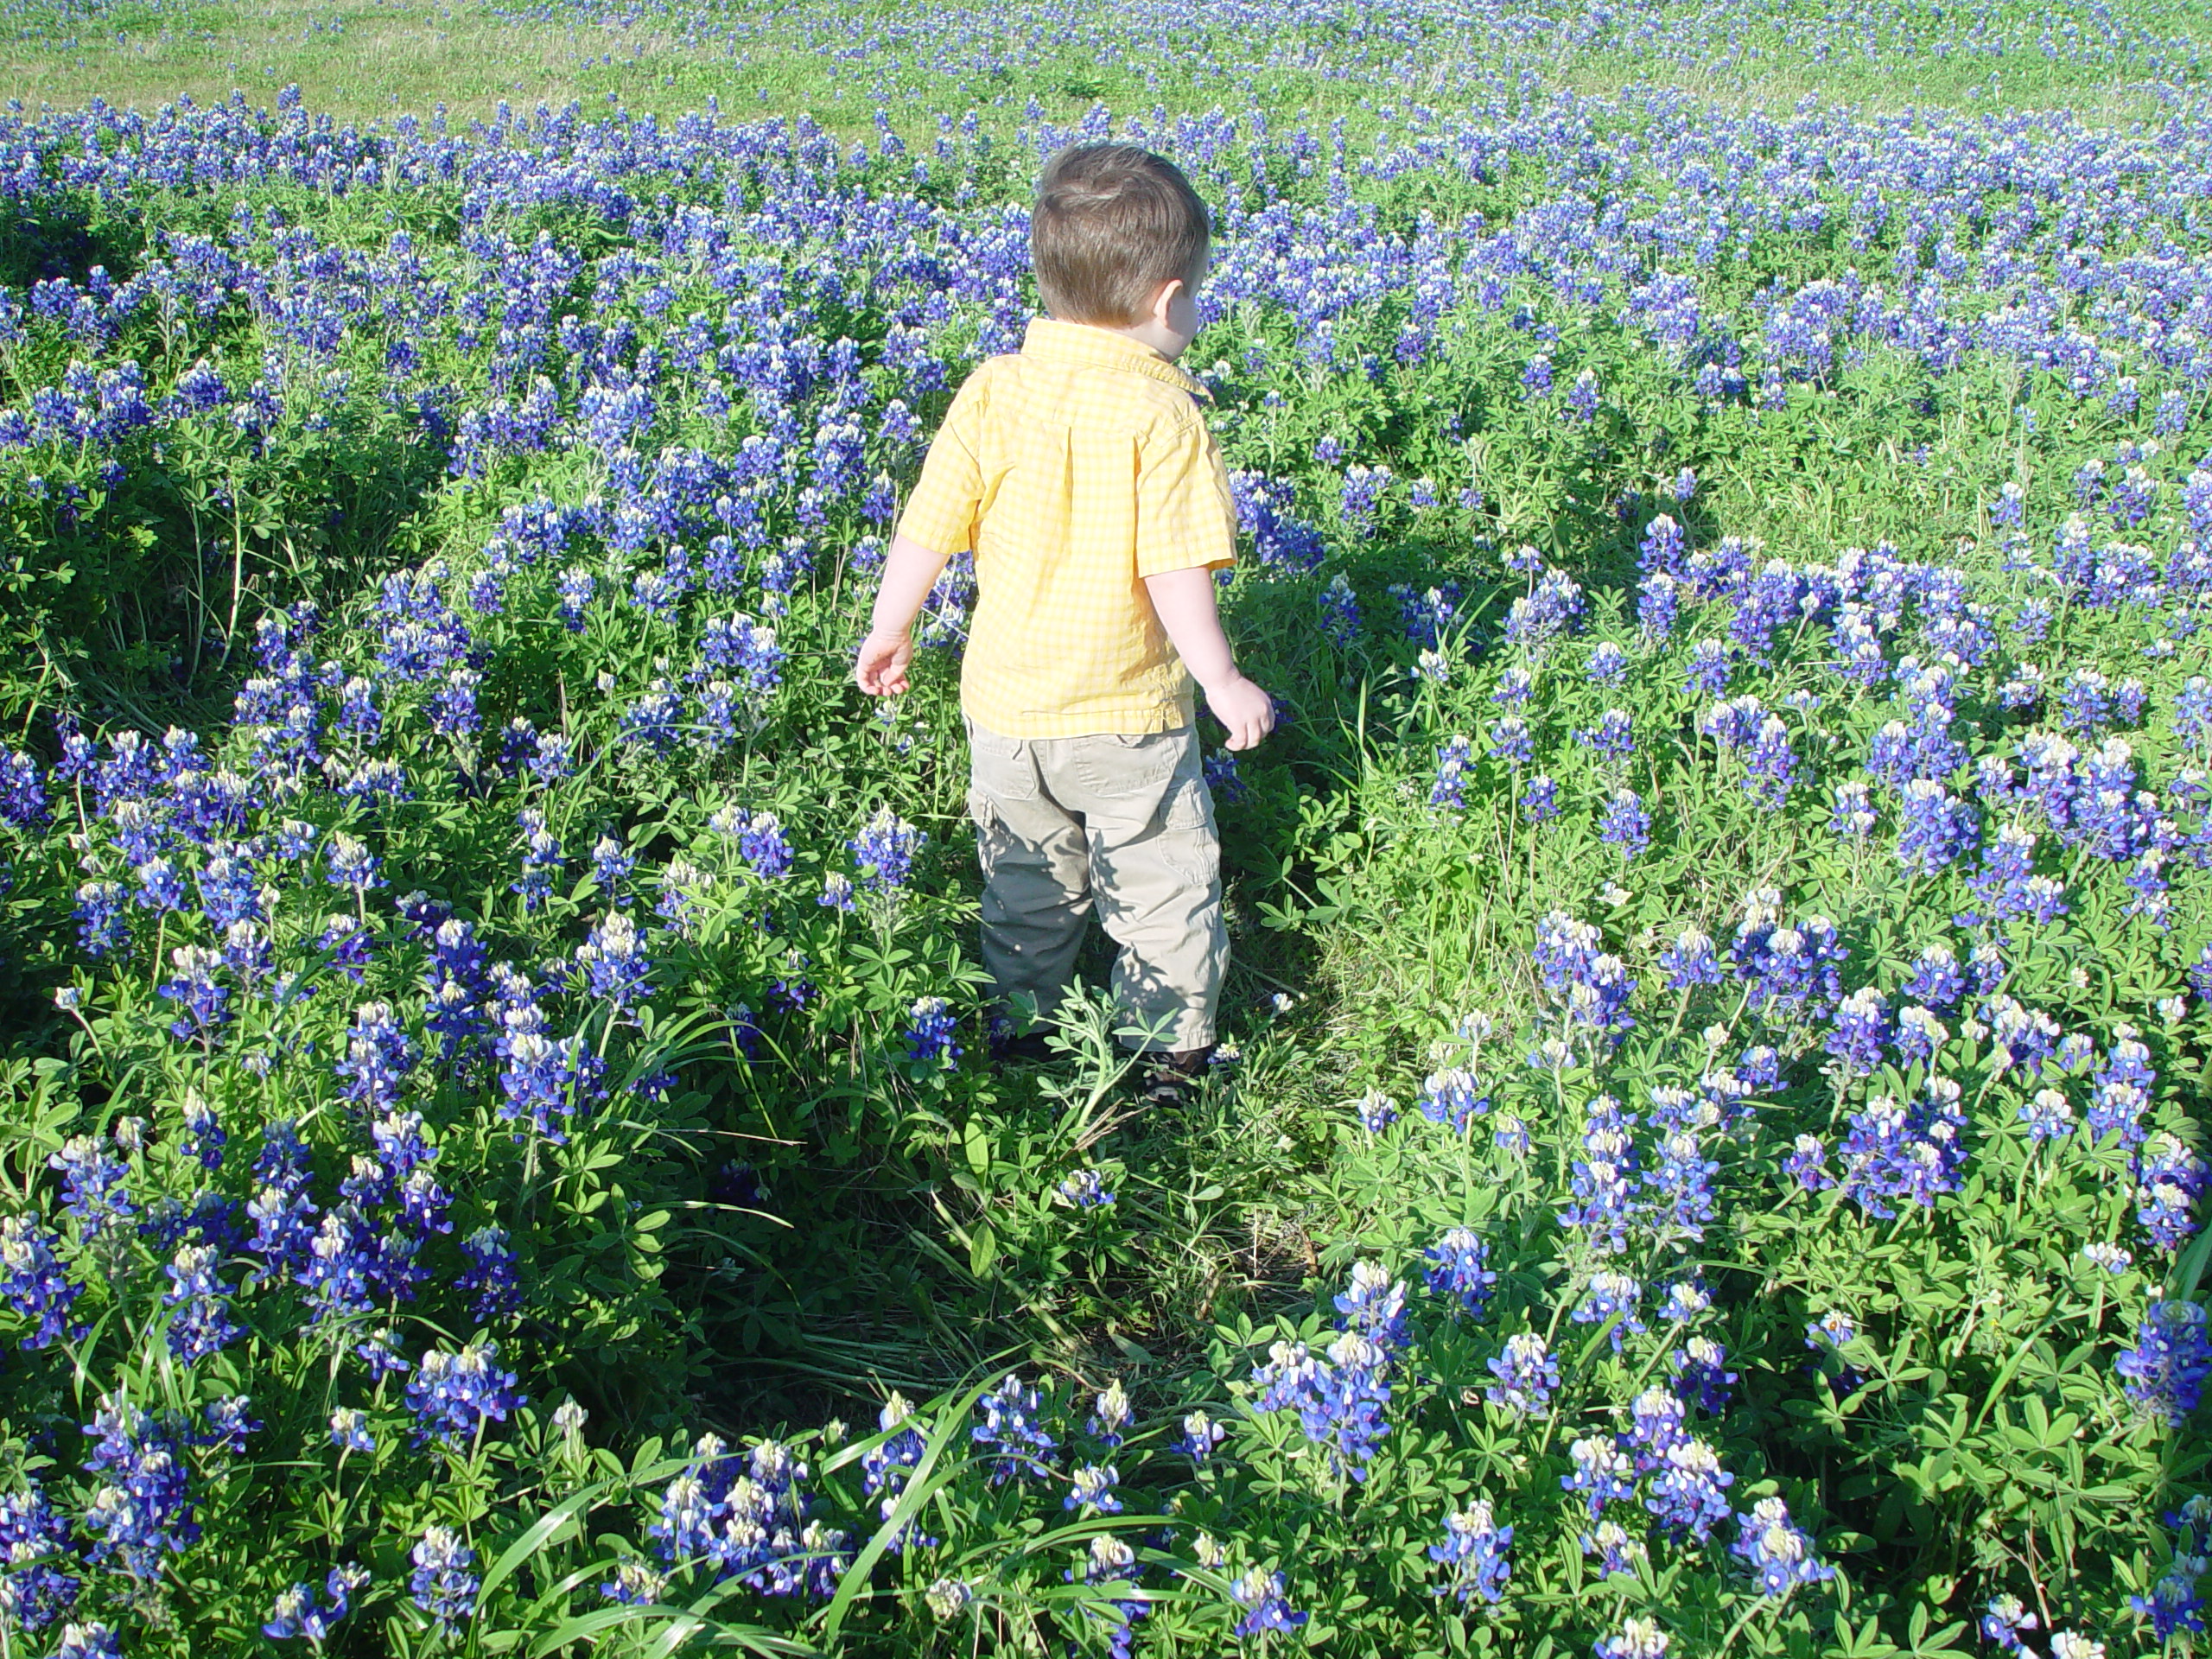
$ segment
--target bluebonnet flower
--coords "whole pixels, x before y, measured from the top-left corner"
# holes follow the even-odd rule
[[[1581,1496],[1592,1522],[1599,1519],[1607,1503],[1632,1497],[1635,1491],[1635,1466],[1611,1436],[1577,1439],[1569,1447],[1571,1471],[1559,1479],[1561,1490]]]
[[[2116,1357],[2113,1370],[2139,1414],[2178,1429],[2199,1404],[2207,1376],[2212,1375],[2212,1341],[2208,1341],[2206,1312],[2199,1303],[2158,1298],[2151,1301],[2138,1327],[2136,1344]]]
[[[1742,924],[1726,957],[1747,988],[1747,1007],[1758,1013],[1777,1003],[1817,1016],[1825,1014],[1841,995],[1839,966],[1849,955],[1827,918],[1815,916],[1792,925],[1778,925],[1769,911],[1762,906]]]
[[[1885,1001],[1879,993],[1869,986],[1850,994],[1839,1003],[1824,1047],[1850,1074],[1869,1076],[1879,1065],[1891,1031]]]
[[[0,1557],[9,1563],[9,1572],[0,1578],[0,1616],[13,1620],[29,1634],[43,1630],[74,1605],[81,1580],[64,1568],[73,1564],[72,1532],[68,1521],[55,1510],[35,1480],[24,1474],[22,1490],[0,1495]]]
[[[1488,1246],[1480,1236],[1466,1228],[1447,1230],[1423,1255],[1432,1265],[1424,1273],[1424,1281],[1431,1294],[1452,1300],[1453,1315],[1479,1320],[1487,1315],[1489,1296],[1498,1274],[1486,1267]]]
[[[332,886],[363,893],[387,884],[378,873],[380,862],[359,839],[340,831],[333,833],[327,856],[328,882]]]
[[[2153,1638],[2163,1643],[2182,1631],[2202,1632],[2205,1628],[2203,1598],[2198,1582],[2212,1567],[2212,1500],[2201,1494],[2186,1500],[2179,1510],[2164,1516],[2165,1523],[2176,1530],[2169,1566],[2147,1596],[2131,1596],[2128,1605],[2134,1613],[2151,1621]]]
[[[1489,1111],[1491,1101],[1473,1072],[1453,1066],[1432,1074],[1424,1080],[1417,1104],[1421,1116],[1458,1134],[1465,1133],[1472,1119]]]
[[[590,995],[611,1002],[619,1018],[653,995],[652,964],[633,921],[626,912],[612,912],[593,928],[585,944],[576,948],[575,961],[584,972]]]
[[[1334,1297],[1339,1327],[1367,1338],[1386,1355],[1406,1345],[1410,1338],[1404,1316],[1405,1285],[1395,1279],[1377,1262],[1363,1260],[1354,1264],[1346,1290]]]
[[[1625,1274],[1600,1272],[1592,1274],[1584,1299],[1569,1314],[1574,1323],[1602,1324],[1611,1320],[1611,1338],[1613,1352],[1620,1353],[1626,1334],[1643,1332],[1647,1328],[1637,1314],[1643,1292],[1638,1281]]]
[[[1569,390],[1567,398],[1567,411],[1575,420],[1586,422],[1594,419],[1600,407],[1599,383],[1593,369],[1585,368],[1580,372]]]
[[[1670,1644],[1670,1637],[1654,1620],[1635,1618],[1624,1618],[1619,1630],[1611,1636],[1599,1639],[1594,1645],[1595,1659],[1665,1659]]]
[[[481,1434],[487,1421],[505,1421],[509,1412],[525,1403],[525,1398],[517,1389],[517,1376],[499,1367],[496,1344],[489,1340],[466,1344],[456,1353],[434,1348],[425,1353],[405,1389],[406,1402],[418,1421],[414,1441],[418,1446],[435,1439],[448,1446],[466,1445]]]
[[[1635,1450],[1635,1471],[1645,1474],[1662,1465],[1666,1452],[1687,1438],[1686,1409],[1683,1402],[1673,1391],[1653,1386],[1643,1390],[1631,1403],[1631,1432],[1620,1444]]]
[[[1605,639],[1594,646],[1586,668],[1586,677],[1593,683],[1614,684],[1619,682],[1626,671],[1628,659],[1625,651],[1617,643]]]
[[[1923,875],[1936,875],[1973,847],[1979,837],[1979,819],[1972,804],[1952,796],[1940,783],[1915,778],[1905,784],[1901,804],[1897,855],[1900,863]]]
[[[1429,1560],[1447,1569],[1447,1581],[1433,1591],[1437,1596],[1453,1595],[1463,1604],[1474,1596],[1491,1605],[1502,1601],[1510,1570],[1507,1554],[1515,1530],[1512,1526],[1497,1527],[1490,1499],[1478,1497],[1469,1509],[1446,1516],[1443,1542],[1428,1547]]]
[[[1323,632],[1339,648],[1348,648],[1357,639],[1361,621],[1357,600],[1346,578],[1338,573],[1321,593],[1319,599]]]
[[[1142,1571],[1129,1544],[1109,1533],[1092,1535],[1076,1567],[1063,1572],[1063,1581],[1096,1586],[1134,1582]],[[1109,1625],[1109,1659],[1130,1659],[1134,1650],[1134,1624],[1151,1611],[1151,1603],[1138,1598],[1110,1598],[1101,1602],[1089,1601],[1079,1604],[1085,1616]],[[951,1617],[965,1605],[971,1594],[964,1580],[939,1580],[926,1599],[941,1618]]]
[[[1619,1101],[1601,1094],[1588,1103],[1580,1154],[1572,1162],[1571,1185],[1572,1203],[1558,1213],[1560,1226],[1581,1230],[1591,1249],[1601,1254],[1626,1249],[1629,1228],[1642,1208],[1634,1199],[1638,1159],[1629,1133],[1636,1120],[1621,1113]]]
[[[2093,1138],[2116,1133],[2124,1146],[2135,1147],[2143,1140],[2142,1116],[2148,1110],[2157,1073],[2149,1064],[2150,1053],[2131,1027],[2115,1027],[2115,1039],[2108,1052],[2095,1065],[2096,1084],[2086,1120]],[[2038,1051],[2048,1052],[2048,1044],[2039,1044]]]
[[[1287,1632],[1305,1625],[1310,1615],[1292,1610],[1287,1604],[1286,1582],[1281,1572],[1270,1573],[1255,1566],[1234,1583],[1230,1592],[1236,1605],[1248,1611],[1234,1629],[1239,1639],[1250,1639],[1272,1632]]]
[[[617,726],[617,741],[643,747],[654,754],[664,753],[675,746],[680,734],[681,701],[665,680],[656,678],[623,709]]]
[[[455,1290],[472,1295],[470,1317],[480,1325],[511,1315],[520,1308],[522,1298],[516,1262],[505,1229],[487,1224],[461,1240],[461,1249],[468,1263],[454,1281]]]
[[[1491,694],[1491,701],[1510,709],[1522,708],[1529,703],[1534,693],[1535,674],[1526,667],[1509,668],[1502,674]]]
[[[1980,1624],[1981,1635],[2005,1653],[2018,1659],[2031,1653],[2019,1632],[2037,1630],[2040,1622],[2034,1612],[2027,1609],[2018,1598],[2007,1594],[1993,1598],[1986,1604]]]
[[[1783,721],[1770,713],[1763,718],[1749,745],[1745,786],[1747,791],[1757,795],[1768,808],[1776,810],[1785,804],[1796,782],[1796,759]]]
[[[1638,585],[1637,620],[1640,632],[1648,643],[1670,639],[1679,616],[1680,585],[1673,575],[1662,572],[1654,572],[1643,576]]]
[[[2212,1183],[2212,1171],[2200,1156],[2168,1130],[2153,1137],[2137,1162],[2137,1217],[2155,1248],[2170,1253],[2177,1251],[2197,1230],[2191,1209]]]
[[[910,1425],[913,1408],[901,1394],[893,1391],[879,1414],[879,1426],[887,1437],[862,1455],[863,1494],[880,1498],[879,1514],[887,1522],[893,1516],[912,1468],[918,1464],[926,1448],[922,1435]],[[911,1542],[927,1547],[937,1541],[918,1536],[911,1522],[893,1535],[889,1545],[891,1554],[901,1554]]]
[[[1371,1089],[1364,1092],[1354,1107],[1362,1128],[1369,1134],[1379,1135],[1397,1121],[1400,1115],[1398,1105],[1391,1097],[1379,1090]]]
[[[1908,1064],[1930,1062],[1942,1050],[1950,1036],[1948,1029],[1931,1010],[1916,1004],[1901,1008],[1897,1019],[1896,1045],[1900,1058]]]
[[[172,1284],[162,1298],[162,1306],[174,1309],[167,1337],[171,1351],[188,1366],[217,1351],[244,1333],[242,1328],[230,1315],[231,1290],[218,1276],[218,1251],[206,1245],[184,1244],[164,1270]]]
[[[1071,1477],[1071,1490],[1063,1500],[1063,1509],[1103,1515],[1122,1513],[1124,1506],[1114,1492],[1118,1484],[1118,1473],[1112,1467],[1088,1465],[1076,1469]]]
[[[1734,1481],[1710,1445],[1694,1437],[1687,1437],[1667,1447],[1649,1484],[1644,1503],[1662,1525],[1703,1542],[1709,1537],[1712,1528],[1730,1514],[1724,1490]]]
[[[1840,840],[1852,842],[1865,840],[1878,822],[1869,786],[1863,782],[1853,781],[1840,784],[1834,788],[1828,830]]]
[[[1464,735],[1455,735],[1437,751],[1437,773],[1428,798],[1431,807],[1457,811],[1464,809],[1467,772],[1471,762],[1471,744]]]
[[[1705,1226],[1713,1218],[1715,1199],[1710,1184],[1719,1170],[1718,1162],[1706,1156],[1700,1138],[1691,1129],[1673,1127],[1660,1138],[1657,1164],[1643,1176],[1645,1185],[1659,1195],[1661,1201],[1655,1210],[1654,1235],[1663,1240],[1703,1240]],[[1685,1288],[1678,1284],[1670,1290],[1669,1307],[1678,1305],[1673,1294]]]
[[[95,1444],[83,1467],[94,1477],[94,1490],[82,1517],[85,1529],[98,1536],[87,1556],[96,1565],[114,1561],[132,1577],[143,1581],[157,1576],[162,1554],[181,1552],[197,1541],[200,1532],[181,1451],[173,1438],[146,1411],[126,1401],[107,1397],[86,1431]]]
[[[334,1068],[340,1081],[340,1093],[369,1114],[387,1111],[397,1103],[416,1058],[416,1048],[400,1027],[390,1004],[372,1001],[356,1007],[353,1028],[348,1037],[346,1054]]]
[[[159,985],[159,995],[179,1006],[178,1016],[169,1023],[170,1033],[180,1041],[199,1040],[212,1043],[229,1020],[230,988],[216,979],[215,971],[224,964],[220,951],[199,946],[180,946],[170,953],[175,976]]]
[[[1730,1552],[1749,1563],[1764,1596],[1783,1597],[1801,1586],[1833,1580],[1835,1570],[1816,1558],[1811,1539],[1791,1522],[1785,1502],[1771,1497],[1757,1500],[1750,1513],[1738,1516],[1738,1535]]]
[[[1726,1407],[1732,1384],[1738,1380],[1738,1374],[1726,1370],[1726,1351],[1719,1344],[1704,1337],[1692,1337],[1671,1353],[1669,1368],[1677,1393],[1688,1402],[1711,1414],[1718,1415]]]
[[[2071,1133],[2074,1127],[2072,1106],[2062,1091],[2044,1087],[2018,1108],[2018,1119],[2028,1127],[2030,1139],[2036,1143],[2063,1138]]]
[[[497,1108],[502,1121],[512,1122],[527,1115],[532,1131],[557,1145],[565,1143],[565,1122],[580,1109],[582,1095],[602,1065],[578,1034],[558,1039],[545,1035],[543,1013],[533,1001],[505,1003],[501,1014],[503,1032],[494,1045],[503,1065],[499,1077],[503,1097]]]
[[[1635,746],[1631,716],[1624,709],[1607,709],[1596,727],[1578,728],[1573,734],[1575,741],[1592,750],[1605,760],[1616,762],[1634,754]]]
[[[1669,1324],[1682,1325],[1692,1322],[1710,1311],[1713,1304],[1712,1294],[1698,1280],[1679,1280],[1668,1286],[1659,1309],[1659,1316]]]
[[[524,842],[519,875],[508,889],[520,896],[526,912],[541,908],[551,894],[554,880],[565,861],[557,840],[548,828],[544,812],[536,808],[523,808],[518,816]]]
[[[909,877],[913,861],[926,840],[925,835],[885,808],[880,808],[857,836],[847,842],[867,890],[873,895],[887,896],[900,891]]]
[[[1541,650],[1552,639],[1574,631],[1586,607],[1582,588],[1561,571],[1547,571],[1529,594],[1511,601],[1503,633],[1508,643],[1534,652]]]
[[[40,766],[31,755],[10,748],[0,748],[0,821],[20,830],[34,830],[49,821]]]
[[[1681,526],[1668,513],[1656,514],[1647,527],[1639,544],[1638,569],[1647,575],[1657,572],[1678,578],[1685,574],[1684,556],[1688,542]]]
[[[841,873],[831,872],[824,875],[823,892],[817,899],[817,906],[849,912],[855,907],[855,889],[850,879]]]
[[[167,856],[150,856],[133,868],[138,883],[131,899],[137,907],[170,913],[184,911],[189,901],[182,876]]]
[[[1534,760],[1534,741],[1527,721],[1516,715],[1502,718],[1491,726],[1487,733],[1488,753],[1491,758],[1501,760],[1512,767],[1528,764]],[[1440,753],[1440,772],[1442,768],[1443,758]]]
[[[95,880],[84,882],[76,892],[76,909],[79,944],[86,955],[97,960],[128,947],[129,934],[125,919],[126,892],[117,881]]]
[[[51,1659],[123,1659],[118,1635],[111,1626],[96,1620],[82,1624],[70,1623],[64,1625],[60,1642]]]
[[[343,1452],[372,1452],[375,1448],[375,1440],[369,1431],[367,1413],[359,1408],[342,1408],[332,1413],[328,1427],[330,1443]]]
[[[1843,1189],[1868,1215],[1885,1219],[1896,1214],[1891,1205],[1904,1199],[1931,1209],[1938,1195],[1957,1190],[1967,1156],[1959,1085],[1952,1080],[1933,1076],[1910,1109],[1887,1096],[1873,1098],[1864,1110],[1850,1116],[1851,1130],[1840,1150]]]
[[[1729,649],[1725,642],[1707,638],[1694,644],[1685,670],[1685,691],[1689,694],[1719,697],[1725,690],[1732,671]],[[1700,722],[1700,730],[1732,748],[1749,740],[1750,733],[1740,731],[1741,715],[1736,703],[1721,703]]]
[[[997,1389],[982,1395],[976,1408],[983,1421],[969,1430],[972,1440],[992,1453],[991,1484],[996,1485],[1014,1477],[1041,1478],[1047,1472],[1045,1463],[1058,1448],[1058,1441],[1041,1422],[1042,1402],[1038,1389],[1023,1385],[1018,1373],[1009,1372]]]
[[[1204,1411],[1193,1411],[1182,1419],[1182,1435],[1170,1447],[1189,1457],[1198,1465],[1205,1465],[1226,1435],[1225,1428]]]
[[[909,1025],[903,1036],[907,1046],[906,1060],[912,1066],[933,1071],[950,1071],[963,1052],[955,1039],[956,1020],[945,998],[932,995],[918,998],[910,1008]]]
[[[618,904],[627,902],[621,890],[634,869],[637,861],[634,855],[627,853],[612,836],[601,835],[592,848],[593,871],[594,882]]]
[[[451,1529],[433,1522],[410,1553],[414,1569],[410,1580],[410,1592],[416,1606],[430,1615],[440,1630],[448,1632],[467,1623],[474,1614],[481,1579],[469,1571],[476,1554]]]
[[[1614,791],[1600,819],[1599,832],[1601,841],[1619,849],[1624,861],[1631,861],[1639,856],[1649,846],[1651,817],[1638,794],[1630,789]]]
[[[1673,944],[1659,954],[1658,964],[1669,976],[1669,988],[1678,991],[1720,983],[1725,976],[1713,939],[1699,929],[1690,928],[1683,930]]]
[[[1057,1201],[1077,1211],[1104,1208],[1116,1204],[1116,1193],[1106,1186],[1099,1171],[1086,1167],[1072,1173],[1055,1185],[1054,1195]]]
[[[1331,1343],[1325,1359],[1314,1360],[1304,1344],[1274,1344],[1267,1363],[1255,1368],[1251,1381],[1258,1394],[1254,1408],[1262,1412],[1294,1409],[1308,1441],[1328,1447],[1332,1465],[1355,1482],[1365,1479],[1365,1465],[1388,1427],[1382,1413],[1392,1393],[1383,1374],[1388,1363],[1385,1350],[1355,1332],[1345,1332]]]
[[[183,1155],[212,1173],[221,1170],[227,1136],[215,1111],[200,1096],[190,1092],[181,1108],[184,1132],[179,1147]]]
[[[1119,1378],[1115,1378],[1095,1398],[1093,1413],[1086,1425],[1086,1432],[1109,1449],[1117,1448],[1122,1445],[1133,1418],[1133,1409],[1127,1391]]]
[[[86,1327],[70,1319],[70,1314],[84,1287],[71,1277],[54,1249],[57,1241],[35,1215],[22,1214],[0,1220],[0,1294],[16,1315],[36,1325],[21,1341],[25,1350],[41,1350],[61,1337],[73,1342],[82,1339]]]
[[[302,1583],[295,1583],[276,1599],[269,1618],[262,1626],[264,1634],[276,1641],[303,1637],[320,1649],[351,1610],[351,1595],[370,1581],[366,1570],[350,1565],[331,1568],[323,1585],[328,1605],[318,1605],[313,1587]]]
[[[101,1140],[89,1135],[72,1136],[48,1159],[48,1166],[62,1175],[62,1207],[78,1221],[79,1238],[88,1244],[99,1237],[111,1227],[137,1213],[127,1192],[128,1166],[105,1149]]]
[[[1579,1542],[1583,1554],[1600,1557],[1597,1571],[1600,1579],[1617,1575],[1635,1576],[1640,1564],[1648,1560],[1648,1552],[1643,1541],[1614,1520],[1600,1520],[1590,1532],[1580,1535]]]

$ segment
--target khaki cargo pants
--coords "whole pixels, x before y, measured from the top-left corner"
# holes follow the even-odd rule
[[[982,955],[1001,1005],[1026,991],[1046,1014],[1055,1009],[1070,981],[1092,906],[1120,950],[1111,982],[1123,1023],[1160,1032],[1149,1046],[1178,1052],[1211,1044],[1228,957],[1215,814],[1193,727],[1152,734],[1101,734],[1028,741],[1000,735],[969,721],[972,763],[969,800],[985,885],[982,902]]]

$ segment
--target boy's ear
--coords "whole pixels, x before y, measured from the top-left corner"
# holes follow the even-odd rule
[[[1167,280],[1157,292],[1151,312],[1151,319],[1163,328],[1168,326],[1172,305],[1175,298],[1186,287],[1184,280],[1179,277]]]

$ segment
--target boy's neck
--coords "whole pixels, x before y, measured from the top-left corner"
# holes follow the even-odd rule
[[[1137,324],[1119,326],[1087,322],[1073,322],[1065,319],[1053,318],[1069,326],[1093,329],[1135,341],[1151,349],[1170,362],[1175,361],[1188,346],[1190,340],[1175,335],[1154,319],[1147,318]]]

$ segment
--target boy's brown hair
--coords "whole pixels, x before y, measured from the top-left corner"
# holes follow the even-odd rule
[[[1211,244],[1208,211],[1186,177],[1173,162],[1135,144],[1090,143],[1063,149],[1045,166],[1031,215],[1032,255],[1039,287],[1046,309],[1059,321],[1125,327],[1147,317],[1159,286],[1178,277],[1195,289]]]

